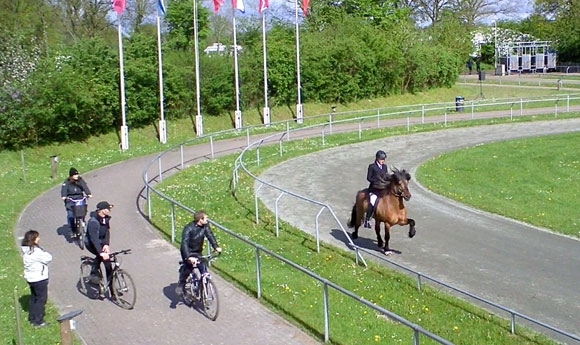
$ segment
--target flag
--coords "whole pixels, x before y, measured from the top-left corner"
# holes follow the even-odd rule
[[[259,0],[259,12],[261,13],[266,10],[269,6],[269,0]]]
[[[302,0],[302,4],[301,7],[305,16],[307,15],[309,4],[309,0]]]
[[[238,10],[242,12],[243,13],[245,13],[245,9],[244,5],[243,0],[232,0],[232,4],[233,8]]]
[[[214,13],[216,13],[220,10],[219,9],[224,2],[224,0],[212,0],[214,9]]]
[[[163,0],[157,0],[157,5],[158,15],[163,15],[163,17],[166,13],[166,10],[165,5]]]
[[[125,0],[113,0],[113,10],[120,16],[123,12],[125,9],[125,4],[126,6]]]

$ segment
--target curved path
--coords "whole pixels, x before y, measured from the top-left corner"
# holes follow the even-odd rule
[[[580,309],[580,254],[580,241],[548,232],[516,221],[478,211],[433,194],[413,181],[411,188],[414,197],[407,203],[409,216],[417,221],[417,236],[411,240],[407,236],[407,228],[396,226],[391,231],[391,248],[401,251],[401,255],[391,255],[391,259],[423,273],[574,334],[578,334]],[[284,162],[263,173],[260,178],[277,186],[330,205],[337,215],[345,221],[349,218],[356,191],[366,186],[366,168],[379,148],[388,151],[388,165],[410,170],[413,176],[416,168],[425,161],[443,152],[488,142],[580,130],[580,119],[547,122],[537,122],[464,128],[393,137],[326,150]],[[289,196],[279,201],[280,218],[314,235],[314,220],[319,209]],[[319,221],[322,240],[344,247],[346,242],[343,234],[329,215]],[[374,231],[362,228],[359,233],[358,245],[371,249],[377,249]],[[270,188],[261,188],[259,196],[272,211],[279,193]],[[329,181],[336,181],[331,188]]]
[[[178,275],[177,269],[180,256],[178,250],[159,236],[157,231],[139,214],[139,196],[143,187],[141,173],[152,156],[123,162],[84,174],[93,192],[93,197],[88,204],[92,210],[98,201],[107,200],[115,205],[111,213],[111,238],[113,250],[132,248],[134,254],[123,256],[123,266],[132,276],[137,287],[137,302],[134,310],[123,310],[107,300],[90,300],[78,291],[80,255],[91,255],[66,240],[69,230],[63,226],[65,219],[64,209],[60,200],[60,187],[51,190],[37,198],[26,207],[17,225],[16,234],[22,236],[26,230],[33,228],[41,232],[43,246],[53,254],[49,287],[49,298],[62,314],[77,309],[84,309],[83,313],[76,318],[78,333],[86,344],[135,345],[153,344],[157,345],[194,344],[240,344],[244,345],[269,344],[310,345],[318,342],[260,304],[258,300],[247,296],[228,283],[216,276],[217,284],[221,300],[219,318],[213,323],[196,311],[177,303],[178,299],[174,291]],[[233,153],[246,145],[245,139],[214,143],[215,149],[219,154]],[[187,157],[208,157],[208,145],[187,148]],[[173,152],[163,164],[177,164],[180,152]],[[177,224],[180,229],[186,224]]]

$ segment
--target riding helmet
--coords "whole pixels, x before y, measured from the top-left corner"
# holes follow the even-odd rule
[[[387,158],[387,154],[384,151],[380,150],[376,152],[376,160],[386,159]]]

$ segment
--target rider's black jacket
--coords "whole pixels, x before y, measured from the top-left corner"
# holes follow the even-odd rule
[[[388,168],[386,164],[380,166],[375,162],[368,166],[367,176],[367,180],[370,184],[369,185],[369,191],[377,190],[382,188],[377,188],[380,184],[384,184],[389,179],[388,174]],[[383,189],[387,186],[382,186]]]
[[[190,257],[200,257],[202,254],[204,243],[204,239],[207,238],[214,249],[219,247],[217,242],[210,228],[209,224],[199,226],[195,222],[191,222],[184,227],[182,234],[182,239],[180,248],[182,259],[185,260]]]
[[[103,250],[103,245],[110,245],[110,226],[109,222],[111,217],[109,216],[101,217],[95,212],[93,212],[87,224],[87,235],[85,238],[85,243],[87,250],[96,255],[99,255]]]
[[[66,197],[78,200],[82,198],[86,195],[90,195],[91,192],[85,181],[80,176],[77,181],[70,179],[66,179],[63,183],[61,187],[61,197]],[[64,203],[66,208],[71,210],[74,203],[72,200],[65,199]]]

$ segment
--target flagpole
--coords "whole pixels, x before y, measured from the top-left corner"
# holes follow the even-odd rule
[[[199,54],[198,21],[198,13],[197,0],[193,0],[194,18],[194,39],[195,61],[195,68],[196,90],[196,103],[197,113],[195,122],[196,128],[196,136],[203,136],[203,119],[201,114],[200,93],[200,65],[199,61],[200,59]]]
[[[262,25],[263,57],[263,61],[264,83],[264,100],[263,117],[263,121],[264,125],[270,125],[270,109],[268,105],[268,84],[267,61],[266,37],[265,18],[265,9],[259,8],[262,12]]]
[[[234,63],[235,82],[236,104],[236,110],[234,116],[235,129],[239,129],[242,128],[242,114],[240,110],[240,103],[239,96],[240,94],[239,90],[238,59],[238,50],[236,29],[235,10],[235,6],[232,6],[232,14],[233,36]]]
[[[122,39],[121,24],[121,17],[118,13],[118,40],[119,54],[120,76],[120,86],[121,108],[122,121],[121,132],[121,149],[124,151],[129,149],[128,131],[128,127],[126,123],[126,113],[125,106],[126,108],[125,93],[124,76],[123,53]]]
[[[295,17],[296,39],[296,56],[297,62],[296,60],[297,72],[297,96],[296,115],[297,123],[302,125],[303,121],[303,112],[301,100],[301,96],[300,65],[300,57],[299,36],[298,13],[298,0],[296,0],[295,5]]]
[[[161,20],[158,12],[157,19],[157,30],[158,52],[158,64],[159,86],[159,96],[160,110],[159,133],[159,139],[162,144],[166,144],[167,140],[166,124],[164,114],[164,101],[163,84],[162,61],[161,38]]]

